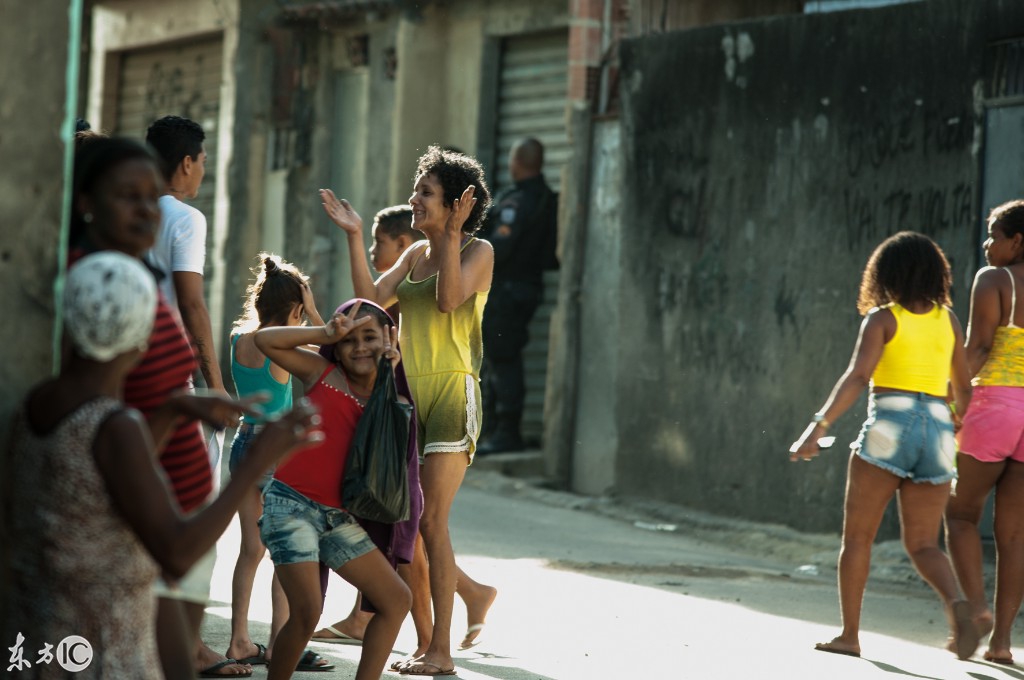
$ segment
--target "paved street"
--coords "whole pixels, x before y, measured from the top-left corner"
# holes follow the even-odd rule
[[[500,589],[480,647],[455,655],[459,677],[472,679],[561,680],[650,677],[659,678],[893,678],[1024,680],[1024,671],[979,661],[961,662],[941,648],[947,631],[936,598],[911,575],[897,544],[884,544],[877,552],[877,579],[869,586],[863,621],[862,660],[814,652],[813,642],[830,638],[839,630],[833,568],[838,542],[835,537],[801,536],[780,528],[700,519],[674,524],[633,514],[635,509],[538,489],[490,472],[471,470],[456,502],[452,527],[461,566],[476,579]],[[226,649],[229,625],[230,574],[238,539],[234,526],[219,544],[220,557],[203,637],[217,649]],[[295,677],[353,677],[359,647],[313,643],[314,648],[340,665],[333,674],[299,674]],[[353,590],[333,576],[324,624],[342,618],[351,606]],[[250,614],[254,638],[265,642],[270,614],[267,599],[256,597]],[[413,649],[415,636],[409,621],[396,644],[396,654]],[[271,565],[267,559],[260,570],[255,593],[268,593]],[[453,630],[457,639],[466,626],[464,609],[457,603]],[[266,676],[259,667],[253,677]]]

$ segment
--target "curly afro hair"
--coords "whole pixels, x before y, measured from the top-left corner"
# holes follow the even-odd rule
[[[988,223],[994,225],[998,225],[1006,236],[1010,238],[1017,234],[1024,234],[1024,200],[1014,200],[1002,204],[992,209],[987,218]]]
[[[462,228],[463,233],[473,234],[478,231],[491,204],[491,196],[485,180],[483,168],[475,158],[434,145],[427,149],[426,153],[419,158],[415,178],[428,174],[433,175],[440,183],[443,189],[443,204],[448,208],[457,200],[468,186],[473,185],[476,203]]]
[[[904,307],[920,302],[929,302],[947,306],[951,305],[950,291],[952,282],[950,266],[942,250],[931,238],[916,232],[904,231],[891,236],[880,244],[871,255],[863,273],[857,306],[860,313],[865,314],[873,308],[895,302]]]

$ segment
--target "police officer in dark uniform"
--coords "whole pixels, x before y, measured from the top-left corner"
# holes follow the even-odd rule
[[[520,430],[525,394],[524,366],[522,352],[528,340],[528,325],[543,296],[543,270],[557,267],[555,252],[557,236],[557,196],[546,183],[542,172],[544,148],[536,138],[525,138],[514,144],[510,152],[509,167],[514,186],[499,195],[488,216],[482,234],[493,246],[495,259],[493,280],[482,322],[484,357],[481,374],[485,427],[489,433],[478,448],[478,454],[520,450],[524,447]]]

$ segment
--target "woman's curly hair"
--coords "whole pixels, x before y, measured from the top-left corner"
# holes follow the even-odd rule
[[[1010,238],[1017,234],[1024,234],[1024,200],[1019,199],[1004,203],[992,209],[988,215],[987,222],[994,225],[998,225],[1006,236]]]
[[[950,293],[952,282],[951,268],[941,248],[929,237],[916,232],[902,231],[888,238],[876,247],[869,259],[863,273],[857,305],[857,309],[862,315],[874,308],[894,302],[906,307],[922,301],[947,306],[951,305]]]
[[[431,145],[418,161],[414,182],[422,175],[430,174],[437,178],[443,189],[443,204],[447,207],[451,207],[456,199],[460,198],[464,190],[471,184],[474,188],[474,195],[476,202],[462,229],[464,233],[473,234],[482,226],[484,218],[491,205],[491,196],[485,180],[483,168],[475,158],[434,145]]]

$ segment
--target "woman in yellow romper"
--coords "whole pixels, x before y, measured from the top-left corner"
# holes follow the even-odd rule
[[[413,616],[417,619],[418,647],[410,659],[392,668],[411,675],[455,675],[451,651],[451,618],[456,587],[467,604],[471,628],[461,646],[472,644],[497,590],[474,582],[456,566],[448,526],[450,508],[475,452],[481,424],[479,373],[482,356],[481,320],[491,282],[494,260],[492,244],[472,236],[480,227],[491,201],[481,165],[473,158],[432,146],[419,160],[410,204],[413,209],[412,226],[428,238],[409,247],[391,269],[374,282],[364,255],[362,220],[347,201],[337,199],[329,189],[320,192],[326,212],[347,234],[355,294],[385,307],[401,303],[400,341],[409,382],[417,408],[424,507],[419,529],[428,562],[417,558],[412,566]],[[432,600],[434,619],[432,628],[422,622],[429,619]]]

